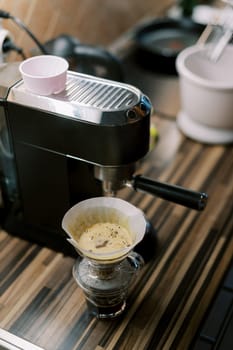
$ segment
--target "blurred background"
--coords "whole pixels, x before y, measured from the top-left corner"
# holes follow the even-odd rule
[[[164,13],[175,1],[171,0],[157,1],[159,0],[75,0],[0,0],[0,9],[9,12],[14,16],[20,18],[25,24],[42,43],[63,33],[69,34],[78,38],[81,42],[106,46],[112,42],[124,32],[144,17],[153,16]],[[36,45],[25,32],[20,30],[13,22],[2,19],[2,25],[11,32],[15,41],[19,47],[23,47],[24,51],[28,55],[30,49]],[[12,60],[18,55],[11,55]]]

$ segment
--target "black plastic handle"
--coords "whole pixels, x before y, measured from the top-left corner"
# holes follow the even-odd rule
[[[205,208],[207,202],[208,196],[206,193],[193,191],[179,186],[173,185],[168,184],[153,180],[150,179],[141,175],[135,175],[132,181],[132,185],[135,190],[141,190],[157,196],[164,199],[184,206],[190,208],[201,211]]]

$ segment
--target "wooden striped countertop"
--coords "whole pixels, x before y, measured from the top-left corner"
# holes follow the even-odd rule
[[[162,120],[154,118],[160,133],[160,138],[157,145],[140,165],[142,174],[159,180],[207,192],[209,196],[208,205],[202,213],[156,198],[151,195],[137,192],[127,189],[120,192],[119,196],[141,208],[157,230],[158,247],[156,257],[141,270],[128,298],[128,307],[124,315],[117,319],[101,321],[89,315],[82,292],[73,279],[72,270],[74,259],[9,235],[5,231],[0,231],[0,327],[28,340],[48,350],[92,350],[129,349],[133,350],[172,349],[187,349],[195,334],[233,256],[233,146],[206,146],[190,140],[182,135],[177,129],[175,122]]]

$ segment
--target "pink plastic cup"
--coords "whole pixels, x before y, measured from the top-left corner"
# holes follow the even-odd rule
[[[68,62],[63,58],[57,56],[49,55],[40,55],[25,60],[20,64],[19,69],[23,79],[26,89],[36,94],[47,96],[47,95],[56,94],[64,90],[65,89],[67,74],[68,66]]]

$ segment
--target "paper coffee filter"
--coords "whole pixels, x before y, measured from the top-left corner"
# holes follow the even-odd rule
[[[84,254],[90,256],[90,252],[87,252],[79,248],[78,241],[83,231],[90,227],[96,223],[100,223],[107,222],[119,224],[126,228],[132,235],[133,244],[129,247],[124,248],[110,253],[104,253],[104,258],[102,253],[91,254],[93,258],[101,258],[103,259],[112,258],[117,255],[123,255],[132,249],[135,245],[141,241],[145,233],[146,227],[146,221],[142,211],[126,201],[119,198],[111,197],[98,197],[85,200],[77,204],[68,210],[62,221],[62,227],[71,239],[67,239],[73,246]]]

